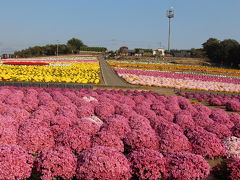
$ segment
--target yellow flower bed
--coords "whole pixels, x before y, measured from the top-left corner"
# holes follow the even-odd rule
[[[167,65],[157,64],[153,64],[135,63],[137,64],[131,63],[119,63],[109,62],[109,66],[110,65],[114,67],[118,67],[132,69],[136,68],[139,69],[156,70],[171,71],[180,72],[182,71],[195,72],[203,73],[214,74],[230,75],[234,76],[240,76],[240,70],[230,69],[217,68],[213,67],[199,66],[193,66],[175,65]]]
[[[0,68],[0,81],[6,80],[11,81],[15,81],[38,82],[55,82],[78,83],[99,83],[100,79],[99,75],[100,71],[99,63],[98,62],[96,63],[70,63],[69,66],[27,66],[5,65],[1,65]]]

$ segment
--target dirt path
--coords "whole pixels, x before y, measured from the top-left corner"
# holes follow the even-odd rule
[[[147,86],[133,85],[127,82],[123,79],[119,77],[115,71],[111,68],[103,57],[99,57],[100,66],[101,70],[101,83],[97,85],[94,85],[95,88],[101,88],[106,89],[104,88],[113,89],[129,89],[136,90],[134,89],[141,90],[151,90],[156,92],[160,94],[170,95],[175,94],[174,89],[170,89],[158,87],[151,87]]]
[[[114,71],[108,64],[104,59],[105,58],[101,57],[99,59],[100,63],[101,71],[102,74],[101,74],[105,85],[108,86],[114,86],[131,87],[137,87],[135,86],[130,84],[125,81],[117,75]]]

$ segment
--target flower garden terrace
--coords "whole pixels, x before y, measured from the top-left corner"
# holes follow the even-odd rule
[[[54,58],[50,57],[48,58],[20,59],[6,60],[2,60],[0,67],[0,76],[2,81],[15,82],[47,82],[45,83],[51,82],[66,83],[95,84],[99,83],[100,79],[99,72],[100,74],[100,69],[99,62],[96,57],[60,57]]]
[[[225,175],[234,180],[239,177],[240,138],[239,131],[240,115],[236,113],[229,114],[222,109],[211,109],[201,104],[193,105],[185,97],[160,95],[152,91],[123,90],[75,89],[16,87],[0,87],[0,122],[1,128],[0,135],[0,179],[23,179],[37,177],[43,179],[52,179],[56,178],[69,179],[114,179],[118,180],[135,178],[140,179],[205,179],[209,177],[211,172],[219,175],[225,171],[223,167],[228,166],[228,171]],[[209,159],[217,159],[222,158],[222,164],[212,169],[209,164]]]
[[[238,93],[240,92],[240,70],[230,69],[217,68],[213,67],[195,66],[179,65],[167,63],[149,63],[138,61],[140,62],[114,61],[108,61],[109,65],[114,69],[117,74],[128,82],[135,85],[151,86],[156,87],[161,87],[179,89],[184,89],[197,90],[217,92]]]
[[[31,87],[0,87],[0,170],[0,179],[13,179],[40,178],[45,180],[57,178],[64,179],[112,179],[116,180],[129,179],[180,179],[184,180],[195,179],[206,179],[213,175],[218,176],[224,174],[225,179],[239,180],[240,154],[239,148],[240,144],[240,117],[239,113],[229,113],[223,109],[216,108],[212,109],[200,103],[194,103],[185,98],[188,94],[178,94],[185,97],[173,95],[167,96],[151,91],[145,91],[133,90],[138,87],[147,88],[143,86],[133,86],[129,85],[130,90],[109,90],[107,85],[103,91],[96,86],[92,89],[41,88]],[[239,101],[239,96],[229,96],[227,100]],[[221,163],[214,168],[211,162],[217,163],[220,158]],[[66,62],[57,62],[57,66],[63,67]],[[215,96],[205,96],[206,99],[215,98]],[[221,102],[224,97],[216,96]],[[108,76],[114,75],[113,71],[107,71],[113,73]],[[153,89],[160,89],[159,86]],[[30,62],[28,58],[25,62]],[[45,63],[49,61],[40,61]],[[102,76],[107,78],[106,74]],[[198,95],[203,98],[203,95]]]

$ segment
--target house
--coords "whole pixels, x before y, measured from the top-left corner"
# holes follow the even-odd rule
[[[138,49],[131,50],[127,48],[129,47],[123,46],[119,48],[118,53],[123,56],[143,56],[144,52],[144,50]]]
[[[154,50],[153,53],[154,56],[163,56],[161,57],[165,56],[165,50],[161,48]]]

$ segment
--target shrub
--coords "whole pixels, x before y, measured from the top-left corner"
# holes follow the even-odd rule
[[[57,115],[62,115],[69,118],[77,118],[77,106],[73,104],[69,104],[67,105],[58,107],[56,114]]]
[[[193,120],[191,115],[182,113],[178,113],[175,117],[174,122],[175,123],[179,125],[182,129],[185,129],[195,126],[195,124]]]
[[[205,113],[206,115],[210,115],[212,111],[211,109],[210,109],[206,106],[202,104],[196,104],[198,105],[194,105],[195,109],[200,113]]]
[[[79,118],[83,118],[87,117],[94,116],[94,107],[90,105],[88,104],[90,103],[87,104],[83,106],[78,107],[77,110],[77,117]]]
[[[187,110],[191,115],[195,115],[197,112],[197,111],[189,101],[190,100],[188,100],[185,98],[177,96],[178,97],[178,101],[179,107],[183,110]]]
[[[53,148],[55,144],[53,134],[50,129],[42,126],[31,125],[27,125],[23,124],[20,128],[18,135],[18,144],[26,149],[29,153],[33,154],[37,154],[41,152],[47,151]]]
[[[240,138],[238,138],[234,136],[231,136],[226,138],[222,141],[226,149],[226,154],[228,158],[240,158]]]
[[[228,127],[226,125],[218,123],[214,122],[216,123],[210,124],[210,125],[206,127],[206,130],[212,133],[216,134],[219,139],[223,139],[232,135],[232,133]]]
[[[72,124],[73,123],[71,119],[61,115],[58,115],[54,117],[55,118],[50,119],[50,124],[51,124],[50,128],[53,133],[53,134],[55,138],[62,134],[65,131],[69,128],[70,128],[70,127]]]
[[[229,128],[233,127],[234,125],[231,121],[229,116],[227,112],[222,109],[213,109],[211,115],[209,117],[215,121],[217,122],[225,125]]]
[[[52,119],[54,118],[54,114],[51,110],[50,112],[49,109],[47,105],[43,105],[45,106],[41,106],[36,109],[36,111],[35,111],[31,114],[31,118],[35,119],[48,120]]]
[[[76,127],[75,127],[67,129],[67,130],[62,134],[57,138],[55,139],[58,146],[64,146],[70,148],[74,153],[78,154],[82,151],[86,149],[91,147],[91,145],[90,136],[84,132],[80,129]]]
[[[29,119],[30,115],[30,113],[23,109],[21,109],[17,107],[12,107],[8,109],[3,115],[5,116],[9,116],[18,121],[18,123],[21,123],[28,119]]]
[[[235,136],[239,138],[240,138],[240,123],[236,124],[233,128],[232,126],[231,132],[232,131],[233,136]]]
[[[142,148],[146,148],[155,150],[159,150],[159,139],[155,133],[156,132],[152,129],[141,130],[139,129],[135,129],[128,133],[127,132],[125,139],[124,137],[125,150],[130,151],[136,150]]]
[[[124,145],[121,139],[110,131],[103,130],[101,131],[94,135],[94,136],[92,140],[93,147],[96,146],[104,146],[113,148],[119,151],[120,152],[124,152]]]
[[[70,149],[63,147],[58,147],[54,149],[53,149],[42,154],[41,155],[37,160],[37,170],[41,175],[41,179],[44,180],[51,180],[57,178],[55,177],[66,179],[71,179],[75,174],[76,169],[77,165],[77,159]]]
[[[100,119],[104,120],[111,116],[115,113],[115,109],[113,105],[109,103],[101,103],[95,107],[95,113]]]
[[[170,174],[169,172],[170,178],[171,179],[179,179],[183,180],[196,179],[203,179],[207,178],[210,172],[210,167],[208,163],[206,162],[202,156],[196,155],[195,154],[179,152],[180,153],[176,153],[168,154],[167,157],[166,157],[169,168]]]
[[[130,115],[133,110],[132,107],[126,104],[117,104],[117,106],[115,108],[115,113],[119,115],[126,117],[124,118],[129,118]]]
[[[82,131],[89,135],[92,135],[98,132],[100,129],[103,123],[99,118],[95,116],[93,116],[86,118],[82,118],[77,121],[73,126],[74,127],[76,127]]]
[[[219,106],[223,105],[221,101],[217,98],[210,98],[208,101],[209,105],[215,106]]]
[[[158,117],[149,119],[151,127],[155,130],[157,130],[157,129],[159,125],[160,124],[164,122],[166,122],[166,121],[163,117],[157,116]]]
[[[79,156],[76,174],[78,180],[79,179],[91,180],[94,179],[106,179],[123,180],[127,180],[131,178],[131,173],[130,164],[126,157],[123,154],[112,148],[100,146],[98,146],[86,150],[82,152]]]
[[[204,157],[212,159],[215,157],[224,156],[226,152],[220,140],[216,135],[209,132],[200,127],[196,127],[192,128],[189,128],[189,129],[185,131],[185,135],[187,136],[189,140],[192,144],[193,152],[196,154],[202,155]]]
[[[4,102],[7,97],[12,93],[10,89],[6,88],[2,89],[0,89],[0,102]]]
[[[150,121],[146,118],[140,115],[136,114],[133,113],[129,118],[129,124],[132,130],[133,129],[139,129],[143,130],[152,129],[151,124],[150,126]]]
[[[240,102],[236,100],[230,100],[232,101],[228,101],[226,104],[226,109],[230,111],[240,111]]]
[[[17,145],[7,145],[3,146],[0,146],[0,179],[13,179],[17,180],[26,179],[30,177],[32,171],[33,163],[33,158],[21,147]]]
[[[187,138],[182,132],[181,128],[177,125],[173,123],[166,122],[162,122],[158,127],[157,131],[159,135],[160,152],[164,153],[181,152],[191,152],[192,150],[191,144],[190,143]]]
[[[53,102],[52,96],[48,93],[45,91],[41,91],[41,93],[40,91],[38,95],[39,105],[46,105],[50,102]]]
[[[5,98],[5,103],[12,106],[16,106],[18,107],[22,105],[22,100],[24,96],[24,93],[20,90],[15,90],[17,91],[13,92],[6,97],[8,98]]]
[[[134,176],[139,178],[140,179],[163,179],[167,178],[168,174],[167,172],[166,161],[162,154],[157,151],[156,151],[149,149],[144,148],[137,151],[133,151],[128,157],[129,161],[131,162],[131,166],[133,173]]]
[[[155,110],[156,115],[161,117],[165,119],[170,122],[173,122],[174,116],[171,112],[162,108],[163,109],[158,108],[160,109]]]
[[[235,125],[239,123],[240,123],[240,114],[236,113],[233,113],[229,114],[230,119]]]
[[[212,124],[215,122],[211,119],[210,119],[208,115],[202,112],[197,113],[194,117],[193,115],[193,119],[196,125],[199,126],[203,127],[204,128],[210,125],[211,124]]]
[[[156,118],[156,113],[148,108],[149,109],[145,108],[146,109],[140,108],[135,108],[135,110],[137,113],[138,114],[143,116],[148,119],[155,118]]]
[[[103,126],[103,130],[104,129],[107,131],[112,132],[110,133],[117,135],[120,139],[124,138],[127,133],[131,131],[131,129],[128,123],[128,118],[127,120],[124,116],[118,115],[114,115],[107,119]]]

